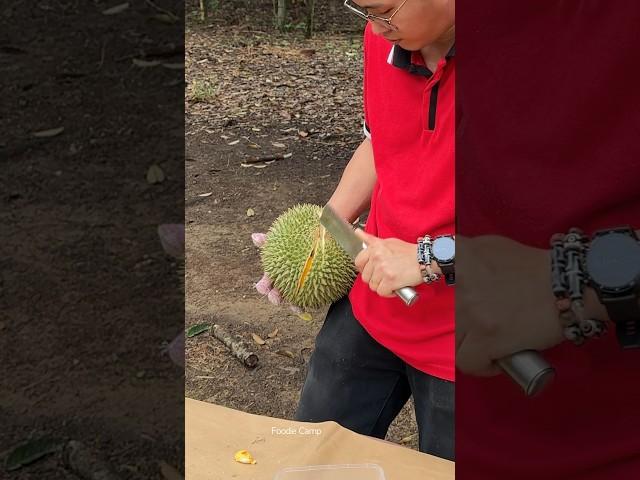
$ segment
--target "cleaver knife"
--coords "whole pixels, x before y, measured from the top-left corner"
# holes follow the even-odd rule
[[[326,205],[323,209],[320,218],[320,222],[329,232],[352,259],[355,259],[359,252],[363,250],[367,246],[357,236],[354,232],[352,226],[336,214],[330,206]],[[411,287],[403,287],[393,292],[408,306],[412,306],[419,297],[418,293]]]

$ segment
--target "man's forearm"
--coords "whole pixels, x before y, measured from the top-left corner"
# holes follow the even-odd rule
[[[374,160],[372,146],[370,140],[365,139],[356,150],[346,167],[339,183],[330,199],[327,203],[342,217],[352,222],[364,211],[369,207],[372,193],[377,178],[375,170]]]

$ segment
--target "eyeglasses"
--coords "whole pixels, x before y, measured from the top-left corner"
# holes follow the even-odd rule
[[[382,17],[367,13],[367,11],[358,6],[354,4],[352,0],[345,0],[343,5],[353,13],[365,20],[370,22],[379,24],[386,28],[395,31],[399,29],[391,23],[392,17],[393,18],[406,2],[408,0],[404,0],[394,12],[388,18]]]

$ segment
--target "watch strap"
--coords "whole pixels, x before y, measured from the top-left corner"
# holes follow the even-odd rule
[[[446,284],[450,286],[455,285],[455,268],[453,263],[442,264],[438,263],[443,275]]]
[[[640,348],[640,304],[636,293],[622,297],[603,299],[603,303],[607,309],[610,319],[616,323],[616,335],[621,346],[625,349],[636,348]]]

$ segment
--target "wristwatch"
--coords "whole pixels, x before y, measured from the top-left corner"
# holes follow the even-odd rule
[[[596,291],[600,300],[607,309],[610,318],[616,325],[617,338],[623,348],[640,348],[640,242],[632,227],[620,227],[611,229],[601,230],[595,233],[586,256],[585,263],[589,283]]]
[[[442,271],[446,284],[450,286],[455,285],[455,237],[451,235],[443,235],[435,238],[432,243],[431,250],[432,255],[438,265]]]

